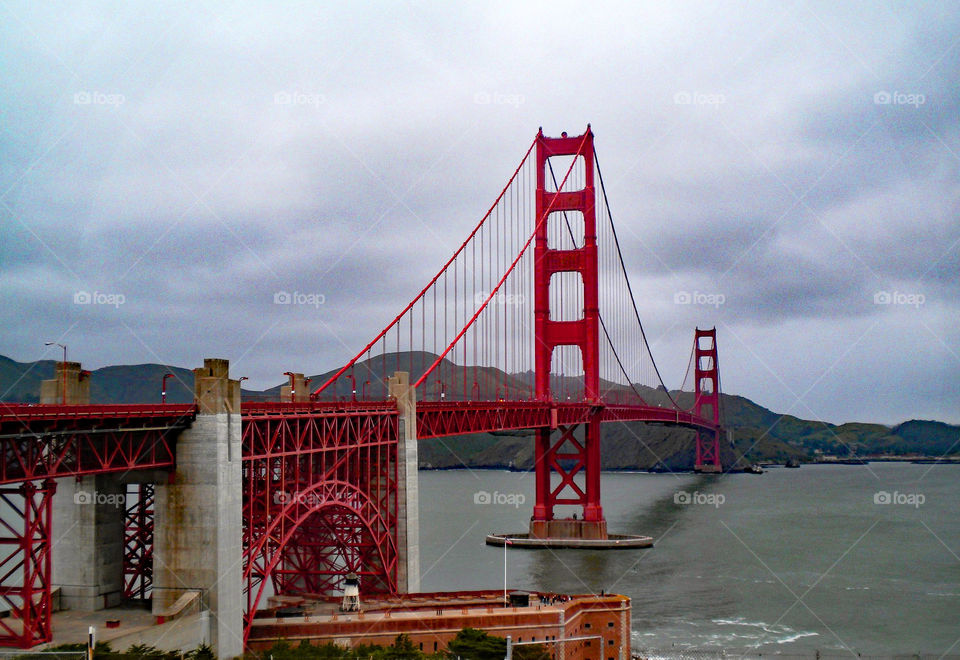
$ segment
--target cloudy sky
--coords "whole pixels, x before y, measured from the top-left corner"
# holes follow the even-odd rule
[[[413,296],[483,214],[542,125],[546,134],[580,133],[590,121],[644,322],[668,386],[677,386],[685,369],[694,325],[717,326],[724,391],[743,394],[777,411],[834,422],[935,418],[960,424],[960,285],[960,13],[952,3],[630,3],[617,3],[177,3],[0,3],[0,353],[21,361],[58,357],[43,341],[60,340],[85,367],[160,361],[193,368],[205,357],[226,357],[254,389],[278,384],[287,370],[319,373],[347,360]],[[274,305],[278,290],[322,295],[323,305]],[[675,303],[679,292],[722,296],[723,305]]]

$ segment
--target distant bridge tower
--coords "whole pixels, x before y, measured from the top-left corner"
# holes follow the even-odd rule
[[[536,500],[530,526],[530,536],[540,538],[575,538],[606,539],[607,535],[600,499],[600,415],[598,270],[595,207],[593,135],[589,125],[584,136],[549,138],[539,131],[536,142],[536,219],[539,224],[535,239],[534,265],[536,398],[541,401],[551,401],[551,366],[554,349],[559,346],[576,346],[580,349],[584,375],[584,400],[596,405],[586,423],[582,440],[574,436],[577,426],[538,428],[535,452]],[[550,319],[550,288],[553,275],[561,273],[579,273],[583,289],[583,310],[579,319],[563,321]],[[546,191],[546,170],[548,159],[556,156],[571,156],[583,160],[584,188],[574,191]],[[584,237],[574,237],[579,248],[564,250],[552,249],[547,242],[551,221],[562,222],[562,212],[579,212],[583,216]],[[554,520],[555,505],[582,506],[582,515],[579,519]],[[585,475],[582,486],[573,480],[581,472]],[[555,486],[550,482],[553,474],[560,475],[559,483]],[[559,431],[558,438],[552,438],[552,430]]]
[[[695,470],[699,472],[721,472],[722,468],[720,459],[719,440],[720,433],[719,426],[720,421],[719,400],[719,378],[716,339],[716,329],[704,330],[696,327],[694,347],[695,355],[695,406],[694,411],[696,415],[713,421],[716,426],[714,431],[697,430]]]

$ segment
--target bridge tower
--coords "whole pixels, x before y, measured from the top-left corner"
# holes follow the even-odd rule
[[[537,538],[567,538],[606,539],[607,535],[600,499],[600,410],[598,269],[595,206],[593,136],[589,125],[584,135],[572,137],[547,138],[539,131],[536,141],[536,216],[538,223],[535,240],[534,265],[535,330],[535,376],[536,398],[541,401],[552,401],[551,366],[554,349],[559,346],[576,346],[580,349],[584,375],[584,399],[594,405],[581,437],[576,436],[577,425],[538,428],[535,451],[536,500],[530,526],[530,536]],[[560,273],[579,273],[583,288],[583,311],[577,320],[551,320],[550,289],[553,276]],[[579,190],[547,191],[546,170],[549,158],[557,156],[582,159],[585,186]],[[584,236],[574,238],[579,248],[564,250],[550,248],[548,238],[551,222],[563,222],[563,212],[580,212],[583,218]],[[582,506],[582,515],[577,519],[555,520],[554,509],[558,505]],[[584,477],[582,486],[573,479],[582,471]],[[559,475],[559,484],[552,484],[553,474]]]
[[[720,419],[719,404],[719,382],[716,337],[716,329],[702,330],[696,327],[694,344],[695,372],[695,406],[694,411],[697,416],[712,420],[717,427],[712,431],[697,430],[695,472],[722,472],[719,447],[719,423]]]

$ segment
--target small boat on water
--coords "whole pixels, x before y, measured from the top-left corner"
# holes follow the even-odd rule
[[[764,470],[760,466],[756,464],[751,464],[744,468],[743,471],[744,473],[757,474],[763,474]]]
[[[795,458],[790,458],[785,462],[784,467],[787,468],[799,468],[800,464],[799,460]]]

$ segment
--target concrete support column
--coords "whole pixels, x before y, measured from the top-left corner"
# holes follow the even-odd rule
[[[41,381],[40,404],[60,404],[75,405],[90,404],[90,373],[82,369],[80,362],[57,362],[55,368],[55,374],[53,379]],[[64,388],[67,392],[64,398]]]
[[[415,593],[420,591],[419,518],[418,453],[416,419],[416,390],[410,385],[408,372],[397,372],[388,380],[388,395],[397,402],[399,412],[398,445],[398,545],[399,554],[398,588],[401,593]]]
[[[65,478],[57,480],[57,490],[53,500],[52,536],[53,540],[53,584],[61,588],[60,605],[65,609],[95,611],[120,604],[123,599],[123,549],[125,497],[126,487],[116,475],[99,475],[80,478]]]
[[[202,605],[210,611],[211,646],[218,656],[224,658],[240,655],[243,650],[242,544],[241,427],[239,381],[228,379],[228,360],[206,359],[203,368],[195,369],[195,392],[200,413],[190,428],[182,432],[177,441],[177,471],[172,483],[157,486],[155,507],[153,612],[157,614],[167,611],[185,591],[202,591]]]
[[[292,377],[286,373],[288,380],[287,384],[281,386],[280,402],[310,402],[310,393],[307,386],[311,379],[305,379],[304,373],[293,373],[292,376],[294,393],[291,398],[291,385],[289,379]]]

